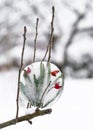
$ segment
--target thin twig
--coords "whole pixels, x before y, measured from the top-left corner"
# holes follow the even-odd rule
[[[50,47],[49,45],[49,53],[48,62],[50,62],[51,55],[51,51],[53,42],[53,38],[54,26],[54,15],[55,9],[53,5],[52,10],[52,16],[51,27],[51,31],[49,43]]]
[[[41,97],[40,104],[41,104],[43,98],[46,92],[50,85],[51,81],[48,83],[48,84]]]
[[[42,60],[43,61],[44,61],[48,52],[49,49],[48,63],[50,61],[51,55],[51,51],[53,42],[53,38],[54,26],[54,17],[55,9],[53,5],[52,10],[52,17],[51,26],[51,30],[49,42],[47,46],[47,48],[44,56]]]
[[[36,46],[38,33],[38,26],[39,18],[37,18],[36,21],[36,32],[34,42],[34,51],[33,62],[35,62],[36,54]]]
[[[20,83],[20,78],[23,65],[23,59],[25,47],[26,39],[26,34],[27,30],[25,25],[24,27],[24,31],[23,38],[23,46],[21,56],[21,62],[18,75],[18,83],[17,94],[16,103],[17,107],[16,114],[16,123],[18,121],[18,117],[19,109],[19,97]]]
[[[13,125],[19,122],[26,121],[28,121],[36,117],[41,116],[48,114],[49,114],[53,111],[51,109],[41,110],[38,109],[38,110],[31,114],[25,115],[17,118],[17,122],[16,123],[16,118],[5,122],[0,124],[0,129],[5,128],[5,127]]]
[[[28,120],[28,122],[31,126],[32,125],[32,121]]]
[[[44,61],[48,52],[49,46],[49,45],[48,43],[45,54],[42,60],[43,61]]]
[[[27,105],[26,109],[27,107],[27,109],[30,108],[31,108],[31,103],[28,102]]]

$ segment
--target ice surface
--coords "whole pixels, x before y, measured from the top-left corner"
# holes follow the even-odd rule
[[[50,105],[51,104],[57,100],[60,96],[62,92],[64,83],[62,82],[64,82],[64,78],[62,73],[58,68],[58,67],[51,63],[45,62],[41,61],[43,62],[37,62],[33,63],[30,65],[29,65],[25,68],[24,69],[22,74],[21,75],[21,80],[20,89],[21,91],[27,99],[29,103],[31,103],[32,106],[36,106],[42,108],[43,108]],[[56,85],[57,87],[57,88],[55,87]]]

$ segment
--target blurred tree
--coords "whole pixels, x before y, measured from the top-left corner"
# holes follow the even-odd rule
[[[74,8],[71,4],[66,2],[66,1],[63,2],[64,4],[67,8],[69,10],[75,14],[76,18],[72,25],[71,30],[69,34],[69,36],[66,42],[64,49],[64,55],[63,68],[67,68],[66,67],[68,68],[69,65],[71,69],[72,68],[71,72],[73,77],[92,77],[93,73],[93,71],[89,72],[88,69],[89,71],[89,67],[92,61],[92,65],[93,63],[93,56],[86,53],[86,50],[83,51],[85,51],[83,56],[82,54],[81,57],[83,57],[83,59],[80,64],[79,62],[78,64],[77,60],[78,60],[77,58],[74,62],[73,59],[74,56],[72,54],[72,57],[69,57],[68,50],[72,43],[73,45],[73,41],[75,41],[75,38],[77,41],[76,37],[79,35],[79,37],[82,36],[83,33],[85,33],[85,34],[90,36],[91,37],[92,32],[93,34],[93,25],[89,25],[88,27],[86,26],[82,28],[81,26],[80,28],[80,23],[81,25],[82,21],[86,22],[87,20],[87,18],[90,12],[93,12],[92,2],[93,2],[92,0],[87,0],[84,6],[84,11],[82,12],[78,9]],[[76,72],[80,71],[82,72],[81,73],[81,74]],[[81,71],[81,70],[83,70],[85,71]],[[83,36],[82,39],[84,38]],[[85,43],[80,43],[83,44]],[[74,49],[73,47],[73,49],[72,52]],[[79,51],[78,54],[79,56]],[[85,60],[86,62],[83,61]],[[91,42],[90,40],[89,42]],[[73,69],[73,73],[72,71]],[[70,58],[72,59],[69,59]]]
[[[33,47],[35,30],[35,23],[36,17],[40,17],[39,28],[39,33],[37,43],[37,47],[39,51],[39,52],[37,52],[38,57],[37,60],[41,59],[40,51],[44,52],[47,45],[47,43],[49,36],[49,31],[51,18],[51,14],[50,12],[52,5],[54,5],[56,11],[55,16],[54,35],[53,42],[54,40],[52,55],[53,53],[52,61],[56,64],[61,68],[64,68],[64,72],[68,75],[75,77],[92,77],[93,73],[90,69],[90,67],[93,63],[92,49],[93,49],[92,41],[93,43],[93,16],[92,18],[93,12],[93,1],[91,0],[83,0],[79,1],[73,0],[57,0],[59,1],[51,0],[53,1],[46,0],[48,1],[42,0],[38,1],[22,0],[21,1],[17,0],[3,0],[5,1],[0,1],[0,48],[0,54],[2,54],[6,56],[8,55],[9,59],[11,59],[10,64],[17,66],[19,65],[19,61],[17,56],[9,52],[13,48],[15,52],[14,46],[19,46],[22,40],[22,29],[24,25],[26,25],[28,30],[27,37],[27,45],[31,48]],[[87,59],[89,56],[91,60],[86,60],[86,67],[84,67],[84,63],[85,64],[83,60]],[[31,62],[29,57],[27,63],[27,64]],[[88,47],[86,46],[90,46],[90,48]],[[85,56],[88,55],[88,57]]]

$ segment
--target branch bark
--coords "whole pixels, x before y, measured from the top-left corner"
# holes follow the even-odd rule
[[[17,123],[24,121],[28,121],[36,117],[41,116],[48,114],[50,114],[52,111],[52,109],[41,110],[37,109],[34,113],[22,116],[17,118],[17,122],[16,123],[16,118],[5,122],[0,124],[0,129],[4,128],[8,126],[15,125]]]
[[[21,62],[19,70],[18,79],[18,83],[17,94],[16,103],[17,107],[16,114],[16,123],[18,121],[18,117],[19,109],[19,98],[20,84],[20,78],[23,65],[23,59],[25,47],[26,39],[26,34],[27,30],[25,25],[24,27],[24,31],[23,38],[23,45],[21,57]]]
[[[38,33],[38,26],[39,18],[37,18],[36,21],[36,32],[34,42],[34,53],[33,60],[33,64],[35,62],[36,54],[36,46]]]
[[[55,9],[53,5],[52,10],[52,15],[51,28],[51,32],[49,42],[49,51],[48,62],[50,62],[51,55],[51,51],[53,42],[53,38],[54,26],[54,17]]]
[[[54,26],[54,17],[55,9],[53,5],[52,10],[52,14],[51,27],[50,37],[47,47],[45,54],[42,60],[43,61],[44,61],[48,52],[49,49],[48,62],[50,62],[51,55],[51,51],[53,42],[53,38]]]

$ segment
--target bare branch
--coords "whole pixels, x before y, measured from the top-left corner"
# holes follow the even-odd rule
[[[0,124],[0,129],[5,128],[5,127],[10,126],[23,121],[28,121],[36,117],[41,116],[48,114],[50,114],[52,111],[52,109],[40,110],[39,109],[37,110],[32,114],[25,115],[17,118],[17,122],[16,123],[16,118],[5,122]],[[31,123],[31,122],[32,121],[28,122]]]
[[[32,125],[32,121],[28,120],[28,122],[31,126]]]
[[[80,14],[77,18],[73,25],[72,24],[72,29],[68,40],[65,46],[64,51],[65,49],[64,54],[64,61],[63,65],[64,67],[67,63],[67,50],[68,48],[71,44],[78,31],[78,26],[81,21],[85,16],[85,14]]]
[[[48,52],[49,46],[49,45],[48,43],[45,54],[42,60],[43,61],[44,61]]]
[[[67,62],[67,51],[68,47],[72,44],[72,42],[75,37],[80,31],[80,29],[78,29],[78,26],[82,20],[86,17],[87,14],[90,10],[91,2],[90,1],[92,0],[88,0],[85,5],[85,11],[82,13],[78,12],[77,14],[76,12],[77,17],[76,20],[72,26],[72,29],[69,37],[64,49],[65,50],[64,53],[64,61],[63,66],[66,66]],[[69,5],[67,3],[65,4],[69,7],[67,8],[71,10],[74,12],[75,12],[74,8]],[[82,33],[84,30],[81,30]]]
[[[87,27],[76,30],[79,32],[77,32],[78,34],[81,33],[89,33],[93,32],[93,26],[89,27]]]
[[[66,8],[73,12],[77,15],[81,14],[80,13],[77,9],[73,8],[70,4],[65,1],[61,2],[66,6],[64,7],[68,7]]]
[[[34,41],[34,51],[33,62],[35,62],[36,52],[36,45],[38,33],[38,26],[39,18],[37,18],[36,21],[36,33]]]
[[[19,97],[20,83],[20,78],[23,65],[23,59],[25,47],[26,39],[26,34],[27,30],[25,25],[24,27],[24,31],[23,38],[23,45],[21,57],[21,62],[19,70],[18,79],[18,83],[17,94],[16,103],[17,107],[16,114],[16,123],[18,121],[18,117],[19,109]]]
[[[69,3],[64,0],[62,3],[66,6],[64,7],[68,7],[66,8],[73,12],[78,16],[82,14],[81,13],[78,9],[76,9],[73,7],[72,7],[70,3]],[[86,4],[85,5],[85,12],[84,10],[83,14],[87,14],[92,8],[91,6],[91,2],[93,2],[93,0],[87,0]]]
[[[53,5],[52,10],[52,17],[51,26],[51,30],[49,42],[47,46],[47,48],[44,56],[42,60],[43,61],[44,61],[48,52],[48,48],[49,50],[48,63],[50,61],[51,55],[51,51],[53,42],[53,38],[54,26],[54,17],[55,9]]]
[[[50,47],[49,45],[49,53],[48,62],[50,62],[51,54],[52,45],[53,41],[53,37],[54,27],[54,15],[55,9],[53,5],[52,10],[52,16],[51,27],[51,31],[49,43]]]
[[[42,100],[44,96],[44,95],[49,87],[51,82],[51,80],[48,84],[41,97],[40,103],[41,105]]]

